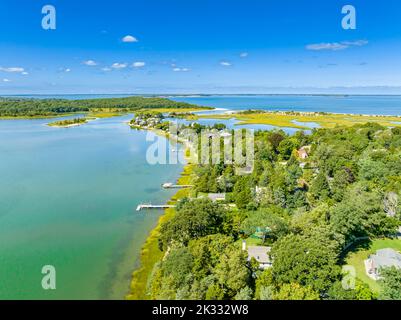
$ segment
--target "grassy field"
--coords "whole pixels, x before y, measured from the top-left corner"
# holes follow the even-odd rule
[[[351,250],[348,254],[346,258],[346,264],[354,266],[356,270],[356,276],[362,281],[368,284],[373,291],[378,292],[380,291],[380,287],[378,283],[366,275],[364,263],[364,260],[366,260],[370,254],[375,253],[378,249],[391,248],[401,252],[401,240],[395,239],[376,239],[371,242],[368,246],[357,247]]]
[[[196,118],[221,119],[227,120],[230,119],[235,119],[239,121],[238,125],[251,124],[263,124],[281,127],[288,127],[300,129],[311,129],[314,123],[318,124],[323,128],[333,128],[337,126],[351,126],[362,123],[373,122],[386,126],[401,126],[401,117],[391,116],[375,116],[361,115],[339,114],[306,113],[289,112],[257,112],[246,114],[241,113],[210,115],[200,115]],[[297,124],[292,121],[302,122],[302,124]],[[310,127],[307,123],[311,123]]]
[[[94,118],[108,118],[120,116],[124,115],[126,113],[112,112],[104,112],[100,111],[98,112],[92,112],[87,114],[87,117]]]
[[[151,274],[155,264],[163,258],[164,254],[158,247],[158,237],[159,239],[161,225],[175,216],[175,208],[170,208],[165,210],[164,215],[160,217],[157,225],[151,232],[142,249],[140,259],[140,268],[133,272],[131,284],[131,293],[126,298],[129,300],[145,300],[150,298],[146,293]],[[185,185],[190,184],[193,166],[189,164],[190,165],[185,166],[184,170],[177,184]],[[190,189],[180,189],[171,199],[167,204],[174,204],[181,199],[189,195]]]

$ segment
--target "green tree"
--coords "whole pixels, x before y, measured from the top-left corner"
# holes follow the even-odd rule
[[[253,294],[253,292],[251,288],[247,286],[243,288],[235,295],[234,299],[237,300],[252,300]]]
[[[377,192],[370,192],[360,185],[355,185],[354,188],[349,189],[349,191],[342,201],[332,208],[330,214],[330,221],[333,228],[334,232],[341,234],[346,238],[348,243],[357,237],[378,236],[394,234],[398,223],[396,219],[387,217],[383,209],[381,197]]]
[[[193,266],[192,271],[196,279],[201,279],[211,274],[213,269],[220,260],[221,255],[229,248],[234,248],[234,243],[232,237],[220,234],[214,234],[216,235],[211,235],[194,240],[190,241],[188,247],[193,257]]]
[[[161,235],[159,239],[159,244],[160,248],[164,249],[173,241],[186,245],[192,239],[196,239],[207,235],[219,233],[222,228],[222,224],[226,211],[220,204],[214,203],[208,199],[195,199],[187,202],[178,209],[176,215],[170,220],[162,224],[161,229]]]
[[[343,198],[345,193],[348,186],[349,185],[355,181],[355,178],[350,168],[344,168],[335,172],[333,179],[332,186],[332,195],[335,201],[341,201]]]
[[[297,148],[297,142],[295,139],[289,138],[287,138],[280,142],[280,143],[277,149],[279,153],[283,160],[287,160],[290,159],[291,156],[293,151]]]
[[[340,277],[340,269],[337,264],[338,254],[334,249],[338,246],[333,240],[325,238],[319,238],[315,235],[298,235],[290,234],[276,242],[273,247],[271,253],[274,262],[272,267],[273,277],[278,287],[284,284],[297,283],[304,287],[309,287],[323,295],[331,286],[334,281]]]
[[[273,205],[269,208],[264,208],[257,211],[248,213],[248,218],[245,219],[241,225],[243,232],[249,236],[257,232],[260,232],[264,241],[267,236],[275,240],[287,234],[289,231],[288,223],[286,222],[284,218],[277,215]]]
[[[381,294],[380,294],[379,298],[383,300],[401,300],[401,269],[394,267],[384,268],[380,270],[380,276],[383,278],[379,280],[379,282],[382,288]]]
[[[224,288],[227,296],[227,298],[231,298],[237,294],[240,290],[244,288],[249,284],[251,277],[251,272],[247,265],[247,254],[243,251],[236,248],[227,250],[221,257],[220,261],[213,270],[213,274],[214,274],[220,286]]]
[[[368,285],[357,279],[356,278],[355,288],[347,290],[343,288],[341,281],[335,282],[328,292],[328,299],[333,300],[374,300],[377,298],[376,294],[372,291]]]
[[[278,291],[274,295],[274,300],[319,300],[319,293],[315,291],[310,287],[305,287],[301,286],[297,283],[292,283],[288,284],[283,284]]]
[[[248,178],[246,177],[239,177],[234,187],[233,193],[233,197],[235,201],[235,203],[239,209],[245,209],[253,200],[253,199],[250,182]]]
[[[216,283],[215,283],[208,288],[206,294],[206,300],[221,300],[225,299],[226,295],[226,289],[220,285]]]
[[[324,201],[328,199],[330,195],[330,187],[326,176],[324,172],[320,172],[317,176],[313,181],[310,188],[310,192],[313,196],[314,198],[319,199]]]

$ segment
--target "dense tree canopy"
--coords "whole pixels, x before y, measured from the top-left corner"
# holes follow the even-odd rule
[[[133,111],[141,109],[164,108],[187,108],[200,107],[182,102],[176,102],[165,98],[133,96],[132,97],[118,98],[90,99],[75,100],[59,99],[39,99],[17,98],[0,98],[0,117],[11,117],[26,116],[30,117],[37,116],[50,116],[67,113],[85,112],[102,109],[118,111]]]
[[[310,299],[369,300],[379,298],[366,284],[357,279],[353,290],[343,288],[342,260],[357,238],[392,237],[401,223],[401,202],[397,200],[401,195],[401,130],[397,128],[389,129],[373,124],[364,124],[348,128],[318,129],[307,135],[300,132],[290,136],[279,130],[256,132],[254,172],[246,175],[235,175],[235,165],[215,164],[198,165],[194,172],[194,199],[182,201],[178,206],[174,217],[161,226],[160,247],[165,253],[164,259],[155,266],[148,289],[152,298],[183,299]],[[256,259],[247,259],[247,252],[241,250],[243,239],[263,245],[271,245],[272,268],[260,270]],[[383,271],[381,299],[400,299],[400,270],[389,269]],[[218,203],[196,197],[215,192],[226,192],[226,200]],[[307,159],[300,159],[295,151],[306,144],[310,150]]]
[[[194,201],[185,203],[182,207],[177,210],[177,214],[169,221],[162,225],[161,231],[162,235],[160,242],[161,247],[166,248],[171,242],[175,242],[186,245],[190,240],[195,239],[212,234],[219,233],[222,229],[223,222],[225,215],[225,210],[220,206],[212,202],[208,199],[199,199]]]
[[[380,281],[383,288],[379,298],[385,300],[401,300],[401,270],[394,267],[389,268],[385,268],[380,271],[380,274],[382,278]]]

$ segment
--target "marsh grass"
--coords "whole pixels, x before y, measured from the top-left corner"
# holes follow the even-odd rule
[[[174,208],[170,208],[165,210],[164,214],[160,217],[156,227],[151,231],[145,243],[142,248],[140,256],[140,265],[139,269],[135,270],[132,275],[131,287],[131,292],[125,299],[132,300],[144,300],[148,299],[147,290],[148,285],[154,266],[157,262],[161,261],[165,253],[160,250],[158,245],[158,241],[160,234],[161,225],[172,218],[173,218],[176,212]],[[193,165],[189,164],[185,166],[177,184],[184,185],[190,184],[193,167]],[[176,204],[179,200],[189,196],[191,189],[187,188],[178,190],[176,194],[171,198],[168,204]]]
[[[368,122],[372,122],[389,127],[401,126],[401,117],[393,116],[356,115],[348,114],[341,114],[305,113],[285,112],[256,112],[254,113],[241,113],[212,115],[198,115],[196,119],[217,119],[225,120],[234,119],[240,122],[236,125],[259,124],[263,124],[280,127],[286,127],[309,130],[307,129],[312,129],[312,124],[318,123],[321,128],[333,128],[337,126],[352,126],[356,124],[363,124]],[[305,125],[296,124],[293,121],[305,123]],[[311,126],[306,125],[309,122]]]

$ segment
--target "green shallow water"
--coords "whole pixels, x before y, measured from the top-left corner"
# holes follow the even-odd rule
[[[65,129],[46,127],[47,120],[0,120],[0,299],[122,299],[129,289],[131,273],[138,264],[140,249],[148,233],[155,225],[161,212],[138,213],[134,210],[139,202],[163,203],[173,195],[174,191],[162,190],[160,186],[163,182],[176,180],[182,169],[182,165],[149,165],[146,161],[146,150],[151,143],[146,141],[147,132],[131,130],[124,122],[128,117],[97,120],[83,126]],[[42,275],[41,270],[44,265],[53,265],[56,269],[56,290],[43,290],[41,286]]]

